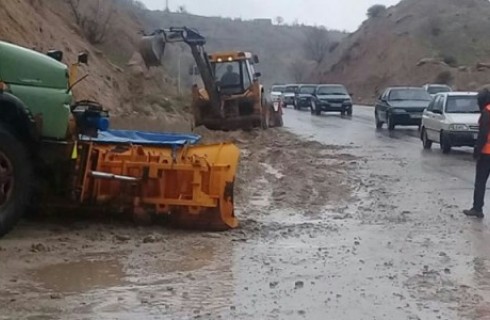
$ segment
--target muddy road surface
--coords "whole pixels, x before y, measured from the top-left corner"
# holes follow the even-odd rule
[[[436,145],[432,151],[423,151],[415,128],[400,128],[390,135],[386,129],[375,130],[372,108],[356,107],[353,117],[341,117],[335,114],[312,116],[308,113],[286,109],[285,128],[261,132],[223,134],[204,132],[207,140],[231,139],[242,148],[242,160],[236,188],[236,205],[241,224],[239,229],[223,233],[186,232],[158,226],[138,228],[121,221],[50,219],[28,219],[0,242],[0,319],[354,319],[490,319],[490,222],[467,219],[460,212],[471,204],[474,163],[469,149],[456,150],[450,155],[443,155]]]

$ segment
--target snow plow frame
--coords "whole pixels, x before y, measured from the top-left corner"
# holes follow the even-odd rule
[[[222,231],[237,227],[238,223],[234,213],[233,191],[235,178],[239,157],[239,149],[231,143],[173,146],[154,146],[127,144],[115,144],[99,142],[81,142],[78,147],[77,168],[78,175],[75,184],[79,193],[77,198],[82,205],[89,205],[101,208],[126,212],[131,214],[139,221],[150,222],[154,216],[166,215],[174,226],[184,228],[213,231]]]

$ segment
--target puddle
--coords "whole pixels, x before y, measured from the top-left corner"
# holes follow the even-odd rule
[[[269,164],[267,163],[262,163],[263,167],[264,166],[266,173],[273,175],[275,178],[280,179],[284,177],[284,174],[283,174],[278,170]]]
[[[197,270],[203,268],[211,263],[214,259],[215,254],[214,249],[209,247],[204,246],[199,248],[191,248],[183,254],[180,258],[160,260],[157,266],[159,273],[186,272]]]
[[[44,288],[60,292],[82,292],[97,289],[115,287],[123,284],[125,276],[119,261],[115,260],[107,260],[105,261],[82,261],[56,264],[47,266],[36,270],[33,275],[33,279],[40,284]]]

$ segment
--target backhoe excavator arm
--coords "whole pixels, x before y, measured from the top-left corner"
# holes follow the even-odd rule
[[[143,36],[140,43],[139,49],[145,63],[148,68],[161,65],[161,60],[164,54],[166,43],[185,43],[191,48],[191,52],[198,68],[206,90],[209,96],[212,106],[213,114],[221,116],[221,101],[219,91],[215,81],[214,73],[207,54],[204,48],[206,41],[204,37],[196,31],[185,27],[180,28],[173,27],[168,29],[159,29],[148,35]]]

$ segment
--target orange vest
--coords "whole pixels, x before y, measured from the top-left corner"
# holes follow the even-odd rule
[[[481,153],[483,154],[490,155],[490,132],[489,132],[484,146],[482,149]],[[486,106],[485,109],[486,112],[490,113],[490,104]],[[482,125],[481,122],[481,116],[479,122],[480,126]]]

